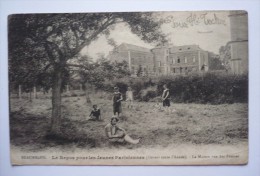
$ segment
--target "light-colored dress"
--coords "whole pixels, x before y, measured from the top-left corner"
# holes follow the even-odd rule
[[[133,92],[131,91],[126,91],[126,98],[127,96],[126,100],[129,101],[133,101]]]

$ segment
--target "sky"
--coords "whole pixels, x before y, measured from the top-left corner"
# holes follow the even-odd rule
[[[203,49],[218,54],[219,49],[222,45],[226,45],[227,42],[230,41],[230,36],[229,11],[189,11],[185,12],[157,12],[153,15],[163,20],[163,24],[161,27],[162,32],[168,35],[168,38],[171,44],[178,46],[195,44],[198,45]],[[130,29],[123,23],[121,23],[116,25],[114,29],[111,33],[109,38],[115,39],[114,40],[118,46],[122,43],[127,43],[149,48],[153,48],[154,46],[139,39],[135,34],[131,33]],[[97,53],[102,53],[106,55],[114,48],[107,43],[106,37],[101,35],[97,40],[92,42],[89,46],[84,48],[81,52],[82,55],[88,55],[95,59],[98,57]]]

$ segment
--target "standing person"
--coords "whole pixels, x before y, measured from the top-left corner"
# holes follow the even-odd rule
[[[162,96],[163,106],[164,107],[166,108],[167,113],[169,113],[170,101],[170,93],[168,88],[166,84],[164,84],[163,87],[164,88]]]
[[[127,104],[128,108],[133,108],[133,95],[132,88],[129,86],[126,92],[126,101],[128,102],[128,106]]]
[[[121,101],[123,100],[122,94],[119,92],[119,88],[118,87],[114,87],[114,92],[112,100],[113,100],[113,112],[115,116],[117,113],[118,118],[121,112],[122,113]]]
[[[140,142],[140,138],[136,139],[131,138],[126,132],[126,131],[118,126],[117,125],[117,124],[119,120],[117,117],[112,117],[110,123],[105,126],[105,132],[107,137],[110,142],[118,142],[120,143],[127,142],[131,144],[138,144]]]

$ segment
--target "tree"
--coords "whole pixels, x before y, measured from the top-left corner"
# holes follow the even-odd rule
[[[219,55],[214,54],[216,53],[209,52],[209,58],[208,56],[209,64],[209,70],[224,70],[224,67],[222,62],[219,57]]]
[[[143,73],[142,68],[142,66],[140,64],[138,67],[137,74],[136,72],[137,77],[141,77]]]
[[[52,87],[52,108],[51,127],[50,132],[54,134],[60,134],[61,114],[61,96],[62,84],[65,80],[66,74],[71,66],[68,61],[73,60],[80,51],[103,34],[109,36],[110,30],[118,23],[124,23],[128,25],[132,32],[138,36],[143,40],[147,42],[155,42],[165,40],[165,36],[161,33],[160,27],[161,23],[155,20],[153,13],[144,12],[146,13],[103,13],[69,14],[22,14],[9,16],[9,59],[11,60],[10,65],[10,76],[13,77],[16,69],[20,69],[19,63],[25,65],[21,72],[25,74],[31,73],[32,76],[28,76],[30,79],[35,76],[35,79],[29,80],[26,82],[36,82],[36,80],[40,80],[39,75],[47,73],[51,75],[46,78],[51,80],[48,85]],[[32,67],[25,63],[32,63],[33,67],[35,65],[39,67],[32,72],[28,70]]]
[[[229,44],[224,45],[226,46],[222,46],[219,48],[219,52],[220,60],[222,61],[224,68],[225,66],[225,68],[227,72],[230,68],[231,50],[230,52],[231,49]]]
[[[128,66],[127,62],[122,62],[116,63],[118,62],[112,62],[108,60],[104,57],[102,56],[95,62],[88,61],[85,57],[83,57],[78,61],[78,65],[79,69],[78,68],[78,73],[81,79],[81,83],[85,85],[85,87],[91,86],[95,86],[98,89],[104,89],[104,81],[108,80],[110,81],[117,78],[122,78],[126,76],[130,76],[130,71],[128,70]],[[88,97],[89,92],[87,90],[86,92],[87,98],[87,102],[90,102],[89,95]]]

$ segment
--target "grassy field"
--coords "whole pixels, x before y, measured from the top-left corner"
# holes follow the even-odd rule
[[[178,146],[184,144],[191,145],[206,145],[214,144],[235,145],[241,142],[247,142],[248,138],[248,104],[224,104],[218,105],[196,104],[172,104],[171,108],[172,112],[168,114],[163,110],[159,109],[154,102],[136,102],[132,109],[127,108],[126,102],[123,102],[123,113],[120,118],[119,126],[125,129],[133,138],[142,137],[141,143],[135,146],[127,144],[120,145],[108,143],[104,131],[104,126],[109,122],[112,115],[112,103],[109,97],[100,95],[91,96],[92,104],[87,104],[85,96],[73,97],[63,97],[62,102],[62,113],[63,121],[61,129],[65,136],[56,139],[48,135],[47,131],[50,125],[51,109],[51,100],[47,98],[45,99],[36,99],[31,102],[27,100],[20,100],[12,98],[10,102],[11,107],[10,120],[11,144],[26,150],[34,151],[38,151],[47,147],[53,147],[65,149],[78,148],[142,148]],[[93,104],[97,104],[101,108],[102,114],[102,121],[91,121],[87,119]]]

